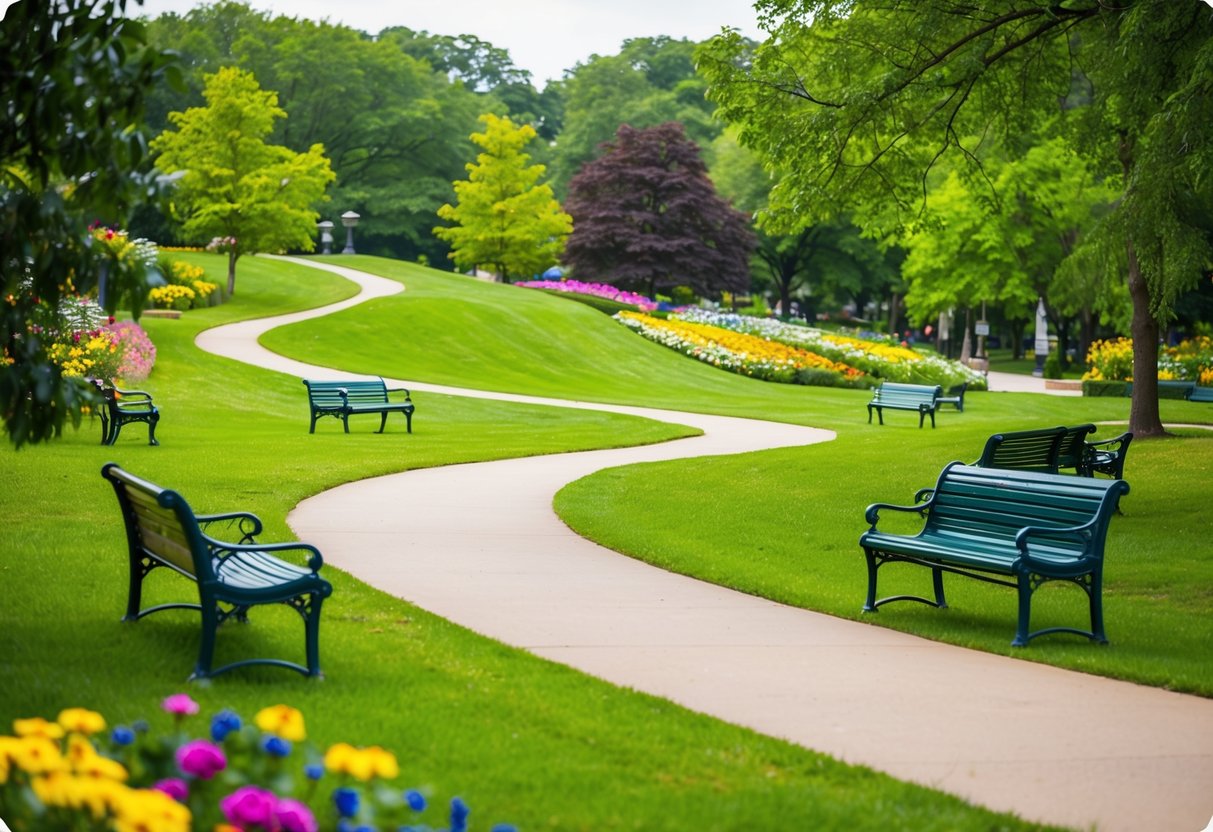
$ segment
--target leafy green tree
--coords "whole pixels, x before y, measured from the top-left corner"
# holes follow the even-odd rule
[[[1174,300],[1197,281],[1213,250],[1213,242],[1200,224],[1213,180],[1209,175],[1213,143],[1213,11],[1200,0],[1044,3],[1036,0],[982,1],[959,5],[948,0],[906,3],[895,0],[760,0],[759,9],[771,26],[771,37],[750,55],[737,34],[716,38],[701,54],[701,65],[725,120],[741,125],[741,139],[774,165],[796,160],[772,195],[772,213],[796,222],[804,211],[835,204],[901,213],[921,205],[931,168],[945,160],[981,175],[980,141],[998,135],[1006,145],[1057,113],[1060,100],[1069,108],[1057,124],[1070,131],[1083,156],[1107,174],[1117,165],[1124,181],[1124,195],[1083,241],[1084,262],[1108,275],[1125,271],[1133,307],[1134,389],[1129,428],[1138,436],[1162,434],[1156,388],[1159,326],[1173,315]]]
[[[584,166],[571,183],[567,207],[575,222],[564,257],[579,279],[598,281],[655,294],[656,290],[688,285],[700,295],[747,291],[750,283],[749,258],[755,242],[746,216],[717,194],[696,146],[677,122],[640,130],[623,125],[604,156]]]
[[[313,207],[325,198],[325,188],[334,177],[322,146],[316,143],[304,154],[265,142],[276,120],[285,117],[274,92],[263,91],[251,74],[232,67],[207,77],[204,95],[209,105],[170,114],[170,120],[178,129],[164,132],[151,143],[161,169],[169,173],[182,172],[176,196],[184,211],[183,233],[198,241],[219,237],[228,255],[228,293],[235,293],[236,263],[243,254],[298,248],[311,251],[318,214]]]
[[[96,293],[104,273],[109,271],[105,303],[111,315],[122,303],[139,313],[146,290],[138,270],[115,269],[98,246],[90,246],[89,224],[97,220],[123,224],[134,202],[154,187],[154,179],[137,172],[147,148],[141,125],[148,90],[172,76],[171,57],[147,45],[143,24],[124,18],[125,0],[20,0],[7,8],[0,31],[0,86],[6,106],[0,108],[0,284],[0,416],[9,439],[18,447],[58,436],[68,418],[78,425],[82,406],[93,399],[84,380],[65,378],[48,357],[46,335],[33,324],[43,310],[55,310],[66,293]]]
[[[560,207],[549,185],[539,182],[545,171],[544,165],[530,164],[530,156],[522,150],[537,134],[530,125],[515,125],[509,118],[486,114],[481,117],[485,130],[470,137],[482,150],[475,163],[467,165],[468,179],[454,183],[458,204],[445,204],[438,211],[439,217],[455,224],[449,227],[436,227],[433,232],[452,246],[451,258],[462,270],[488,264],[506,283],[513,276],[538,274],[557,263],[573,221]]]

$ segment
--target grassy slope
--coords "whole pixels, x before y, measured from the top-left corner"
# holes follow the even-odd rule
[[[914,415],[893,411],[883,429],[866,424],[867,393],[763,383],[721,372],[638,338],[587,306],[527,289],[482,283],[389,261],[359,258],[360,267],[408,280],[408,293],[379,301],[373,308],[274,331],[265,342],[300,358],[410,378],[502,390],[753,416],[833,428],[840,438],[825,445],[704,461],[679,461],[602,472],[563,490],[556,504],[566,523],[599,542],[653,563],[767,597],[848,617],[858,617],[866,578],[857,541],[866,504],[877,501],[910,502],[915,489],[931,484],[946,461],[975,459],[990,433],[1055,424],[1127,419],[1128,401],[1001,393],[970,394],[966,413],[942,412],[937,430],[917,429]],[[1174,440],[1135,443],[1126,466],[1133,489],[1109,536],[1105,597],[1111,647],[1102,650],[1067,636],[1041,640],[1015,656],[1213,696],[1213,627],[1208,589],[1213,583],[1213,520],[1195,483],[1207,482],[1213,469],[1213,434],[1196,431]],[[952,578],[947,614],[908,604],[888,608],[872,621],[930,637],[1010,655],[1015,596],[1002,588]],[[1053,584],[1037,597],[1035,625],[1082,621],[1081,593]],[[1167,421],[1212,421],[1209,407],[1169,400],[1160,403]],[[926,575],[888,573],[881,586],[918,590]],[[410,337],[389,355],[376,347],[394,327],[406,327]],[[1104,426],[1101,437],[1124,428]]]
[[[96,445],[100,427],[87,423],[47,446],[2,450],[5,485],[0,497],[0,725],[20,716],[53,716],[63,707],[80,705],[101,710],[113,724],[146,717],[162,732],[169,720],[157,710],[161,698],[182,688],[197,642],[197,621],[192,613],[165,613],[134,626],[118,623],[125,597],[126,569],[120,518],[98,470],[106,459],[183,491],[199,511],[253,508],[267,521],[267,540],[289,537],[284,515],[299,499],[338,482],[416,466],[601,445],[603,436],[649,442],[681,431],[644,420],[437,396],[419,397],[413,436],[398,425],[382,437],[363,424],[347,437],[330,422],[309,437],[299,381],[202,354],[191,345],[194,332],[218,322],[281,312],[348,294],[349,285],[328,275],[260,260],[244,260],[236,301],[174,321],[145,320],[161,352],[155,374],[146,383],[162,411],[159,448],[149,448],[132,425],[112,449]],[[390,747],[402,760],[401,786],[430,785],[438,804],[457,791],[474,807],[474,828],[509,819],[525,829],[744,829],[764,827],[843,829],[1016,829],[1030,826],[676,707],[663,701],[618,689],[476,636],[330,569],[337,592],[325,608],[321,655],[328,679],[315,684],[281,671],[253,669],[187,688],[208,714],[230,706],[247,717],[261,707],[283,701],[305,711],[310,736],[321,748],[339,740]],[[250,627],[224,628],[218,656],[272,654],[298,657],[303,643],[298,620],[286,609],[256,610]],[[153,576],[149,603],[188,594],[176,575]],[[395,322],[384,320],[380,344],[400,345]],[[221,260],[197,255],[217,276]],[[576,342],[563,333],[564,349]]]

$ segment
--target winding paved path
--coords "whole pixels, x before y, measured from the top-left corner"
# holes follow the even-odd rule
[[[298,535],[322,549],[327,561],[386,591],[477,632],[624,686],[655,694],[696,710],[1036,821],[1112,830],[1198,832],[1213,813],[1213,701],[940,644],[886,629],[796,609],[659,570],[572,535],[551,510],[552,496],[563,485],[600,468],[646,461],[802,445],[833,438],[828,431],[750,420],[503,395],[396,380],[410,389],[634,414],[700,427],[705,436],[638,448],[565,454],[419,470],[352,483],[303,501],[287,519]],[[362,285],[364,294],[332,307],[209,330],[197,338],[205,350],[297,376],[358,377],[296,362],[260,348],[256,336],[269,329],[401,290],[399,284],[344,268],[302,260],[301,264],[336,272]]]

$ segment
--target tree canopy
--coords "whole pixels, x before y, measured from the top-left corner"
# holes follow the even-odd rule
[[[135,201],[155,190],[154,177],[138,173],[148,141],[142,127],[146,98],[151,87],[171,77],[171,56],[148,46],[143,24],[124,18],[125,0],[20,0],[7,8],[0,32],[0,83],[7,106],[0,108],[0,281],[5,302],[0,313],[0,416],[9,439],[17,446],[43,441],[60,433],[67,418],[78,421],[90,388],[80,379],[67,379],[47,356],[49,334],[31,323],[43,312],[53,315],[65,295],[95,291],[108,270],[106,305],[111,315],[121,303],[139,312],[146,290],[138,270],[115,268],[89,234],[89,225],[97,221],[123,223]]]
[[[1140,436],[1161,433],[1156,387],[1159,322],[1171,317],[1174,299],[1194,284],[1210,260],[1211,237],[1205,224],[1213,179],[1208,176],[1213,146],[1213,9],[1198,0],[1126,0],[1116,4],[1087,0],[1059,4],[1025,0],[959,4],[946,0],[907,3],[889,0],[759,0],[772,36],[752,52],[735,32],[712,41],[699,56],[721,116],[740,126],[741,141],[787,172],[771,194],[771,215],[790,228],[828,212],[851,207],[895,225],[921,211],[932,169],[945,161],[983,176],[983,147],[993,137],[1006,148],[1048,118],[1103,175],[1124,174],[1123,196],[1085,239],[1086,263],[1110,274],[1125,270],[1133,303],[1134,377],[1131,429]]]
[[[598,281],[654,294],[658,290],[686,284],[702,295],[716,295],[723,291],[742,292],[748,290],[750,277],[748,260],[755,243],[747,215],[733,208],[716,193],[698,149],[677,122],[639,130],[623,124],[613,142],[606,144],[604,156],[585,165],[570,184],[566,207],[575,222],[564,257],[578,279]]]
[[[467,164],[468,178],[454,184],[458,204],[444,204],[438,211],[439,217],[455,225],[435,228],[434,233],[451,244],[451,259],[463,270],[482,265],[490,266],[507,283],[511,277],[537,275],[557,262],[571,228],[571,219],[554,199],[551,187],[539,181],[546,171],[544,165],[530,164],[530,156],[522,149],[537,136],[530,125],[515,125],[509,118],[486,114],[481,117],[485,132],[472,134],[471,140],[482,149],[475,163]]]
[[[170,121],[178,128],[161,133],[152,143],[159,167],[167,173],[182,172],[175,196],[185,214],[183,231],[190,239],[203,243],[218,237],[228,256],[228,293],[235,292],[236,263],[241,255],[292,248],[312,250],[317,218],[316,205],[325,198],[325,187],[334,177],[322,146],[316,143],[304,154],[265,142],[277,120],[287,115],[277,105],[277,93],[262,90],[251,74],[231,66],[207,77],[204,93],[208,105],[170,114]]]

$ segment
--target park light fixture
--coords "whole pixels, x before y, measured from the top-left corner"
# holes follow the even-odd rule
[[[347,236],[346,245],[342,252],[344,254],[355,254],[353,243],[353,230],[360,220],[360,215],[352,211],[348,211],[341,215],[341,220],[347,231]]]
[[[327,255],[331,253],[333,239],[332,232],[334,225],[333,221],[324,220],[317,223],[317,226],[320,232],[321,253]]]

